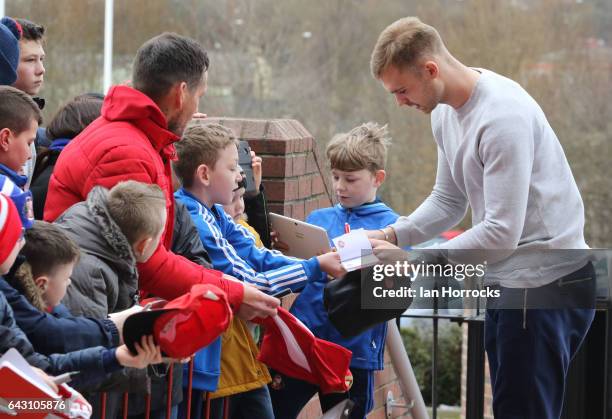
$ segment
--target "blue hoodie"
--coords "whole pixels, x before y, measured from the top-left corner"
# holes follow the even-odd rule
[[[291,312],[299,319],[318,337],[338,344],[352,351],[351,367],[360,369],[373,370],[382,370],[384,366],[384,346],[387,328],[385,323],[373,327],[360,335],[348,338],[343,337],[330,322],[323,304],[323,291],[327,280],[321,280],[308,283],[292,307]],[[379,229],[394,223],[399,215],[378,199],[373,202],[349,209],[343,207],[339,204],[333,207],[316,210],[309,215],[306,221],[312,224],[325,228],[330,240],[345,233],[344,229],[347,222],[352,229],[363,228],[369,230]]]

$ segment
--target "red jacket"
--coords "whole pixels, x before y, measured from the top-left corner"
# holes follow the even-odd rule
[[[199,283],[209,283],[217,286],[226,292],[230,304],[235,311],[239,307],[243,296],[242,284],[222,279],[222,272],[206,269],[184,258],[169,251],[172,241],[174,214],[174,201],[171,180],[170,160],[175,158],[174,142],[181,139],[167,129],[167,121],[157,105],[146,94],[126,86],[113,86],[106,97],[102,109],[102,115],[69,143],[59,156],[49,183],[44,215],[45,221],[53,221],[72,205],[85,200],[88,193],[97,184],[111,189],[118,182],[129,179],[158,185],[165,193],[168,218],[161,244],[149,260],[138,266],[140,276],[139,283],[140,289],[168,300],[173,299],[189,291],[192,285]]]

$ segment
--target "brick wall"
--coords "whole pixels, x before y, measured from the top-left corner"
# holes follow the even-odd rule
[[[330,186],[325,184],[325,174],[321,172],[326,163],[323,158],[318,156],[315,140],[309,132],[297,120],[277,119],[269,120],[226,118],[210,118],[205,121],[214,122],[231,128],[239,139],[247,140],[250,146],[263,160],[263,182],[269,211],[303,220],[311,211],[331,205]],[[376,373],[375,382],[375,408],[368,417],[374,419],[385,418],[384,404],[388,390],[393,391],[395,399],[403,402],[398,381],[387,353],[385,353],[385,370]],[[302,419],[320,418],[321,414],[317,396],[315,396],[305,407],[298,418]],[[402,412],[396,408],[394,418]],[[285,302],[284,306],[290,306],[291,302]]]
[[[296,120],[281,119],[269,120],[225,118],[210,118],[206,121],[214,121],[232,129],[238,138],[248,141],[250,146],[263,160],[263,183],[269,211],[302,220],[313,210],[331,205],[328,185],[324,184],[324,177],[321,171],[325,162],[319,158],[312,135]]]

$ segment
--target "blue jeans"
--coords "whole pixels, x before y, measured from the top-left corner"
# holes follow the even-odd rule
[[[485,322],[485,345],[489,361],[491,382],[493,389],[493,412],[496,419],[558,419],[562,411],[566,377],[570,363],[586,336],[594,317],[594,311],[585,304],[576,306],[576,301],[595,301],[595,275],[593,267],[590,263],[581,269],[539,289],[515,289],[501,288],[501,295],[487,311]],[[530,308],[542,303],[542,299],[535,304],[529,302],[529,295],[543,294],[551,301],[555,301],[555,308]],[[525,308],[503,308],[504,301],[525,301]],[[561,308],[565,299],[567,308]]]
[[[275,417],[285,419],[295,418],[312,397],[318,392],[322,411],[324,412],[332,408],[345,399],[349,398],[355,403],[350,415],[350,419],[362,419],[373,408],[374,378],[374,370],[351,368],[354,383],[348,392],[343,393],[321,394],[317,386],[304,381],[288,377],[272,370],[270,372],[273,379],[272,384],[269,385]]]

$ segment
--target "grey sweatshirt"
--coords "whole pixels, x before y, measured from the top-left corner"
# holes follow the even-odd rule
[[[399,218],[394,225],[400,247],[423,242],[453,227],[464,218],[469,203],[472,211],[472,228],[438,247],[451,250],[460,249],[500,250],[487,255],[487,279],[497,281],[508,287],[531,287],[545,285],[581,267],[586,261],[586,252],[551,252],[547,249],[587,249],[583,234],[584,222],[584,209],[581,197],[560,143],[538,104],[518,83],[488,70],[478,69],[481,74],[469,100],[458,109],[445,105],[438,105],[431,115],[433,134],[438,147],[438,162],[436,180],[432,193],[411,215]]]

